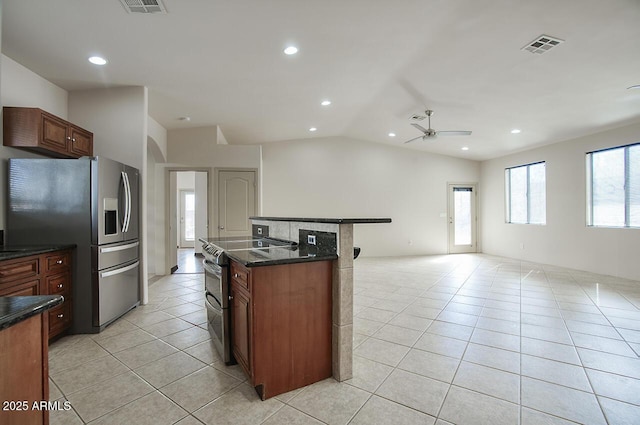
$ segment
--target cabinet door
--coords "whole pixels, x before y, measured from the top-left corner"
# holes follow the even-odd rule
[[[61,120],[54,116],[43,112],[42,115],[42,138],[40,142],[41,146],[56,152],[63,154],[67,154],[67,130],[68,126],[66,122]]]
[[[93,156],[93,134],[86,131],[77,127],[72,126],[70,129],[70,134],[71,138],[69,148],[69,153],[73,156],[81,157],[84,156]]]
[[[251,311],[250,300],[243,292],[233,285],[231,286],[232,307],[232,316],[231,320],[232,332],[232,347],[234,355],[239,364],[244,368],[248,376],[251,377],[251,364],[250,360],[251,348],[251,339],[250,327],[252,322],[251,317]]]

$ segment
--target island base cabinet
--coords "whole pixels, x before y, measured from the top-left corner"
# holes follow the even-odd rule
[[[232,343],[232,349],[234,357],[244,370],[247,375],[251,378],[250,350],[251,336],[251,311],[250,300],[246,293],[239,289],[237,284],[232,284],[231,291],[231,307],[233,336]]]
[[[49,416],[47,409],[38,409],[42,401],[48,401],[48,326],[46,313],[33,316],[15,325],[0,331],[0,368],[3,378],[0,382],[0,400],[3,404],[0,414],[0,423],[4,425],[37,425],[48,424]]]
[[[318,261],[246,268],[234,262],[231,266],[232,304],[232,344],[236,358],[244,369],[262,400],[332,377],[332,351],[331,347],[332,315],[332,261]],[[236,281],[245,275],[241,271],[248,275],[241,281]],[[242,359],[247,354],[248,359]]]

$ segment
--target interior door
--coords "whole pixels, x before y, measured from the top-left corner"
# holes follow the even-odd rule
[[[255,171],[238,171],[218,170],[218,237],[239,236],[251,235],[251,225],[249,217],[256,214],[256,175]]]
[[[477,252],[477,234],[476,230],[477,222],[476,207],[477,193],[475,184],[450,184],[448,188],[448,196],[449,200],[448,213],[448,217],[449,253],[462,253]]]

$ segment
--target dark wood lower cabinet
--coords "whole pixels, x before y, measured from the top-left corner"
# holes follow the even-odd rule
[[[331,338],[332,324],[332,261],[320,261],[246,268],[234,261],[231,266],[231,280],[232,308],[231,317],[233,353],[262,399],[268,398],[305,386],[332,376]]]
[[[239,289],[237,284],[232,284],[231,290],[232,304],[232,333],[233,331],[232,347],[233,353],[235,358],[249,376],[251,376],[250,371],[252,370],[250,361],[251,323],[251,311],[250,300],[243,291]]]
[[[0,383],[0,400],[3,404],[0,413],[0,422],[4,425],[40,425],[49,423],[49,414],[46,409],[42,410],[33,407],[35,402],[37,407],[41,401],[48,401],[48,325],[46,312],[31,317],[15,325],[0,331],[0,369],[2,376]]]

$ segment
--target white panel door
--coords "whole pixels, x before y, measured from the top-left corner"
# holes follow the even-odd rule
[[[249,217],[256,214],[256,173],[253,171],[232,171],[220,170],[218,173],[218,234],[220,237],[237,236],[246,236],[251,234],[251,225]]]
[[[448,190],[449,205],[448,217],[449,253],[462,253],[477,252],[476,231],[477,220],[476,209],[476,202],[477,196],[475,184],[450,184]]]

